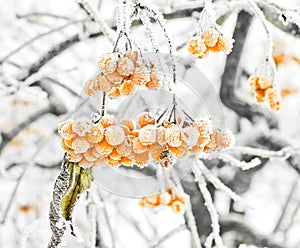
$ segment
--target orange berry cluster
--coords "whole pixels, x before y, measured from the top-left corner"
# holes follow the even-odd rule
[[[119,165],[132,166],[135,164],[140,167],[143,167],[147,165],[149,161],[149,151],[136,153],[133,147],[133,140],[138,136],[139,132],[135,128],[135,122],[132,120],[121,120],[118,126],[116,119],[113,115],[105,115],[96,124],[91,122],[89,118],[83,117],[74,120],[68,120],[60,124],[58,130],[59,133],[62,137],[62,146],[67,153],[66,157],[69,161],[79,163],[80,166],[87,168],[100,164],[107,164],[114,167]]]
[[[69,161],[79,163],[79,165],[85,168],[88,168],[97,164],[109,162],[108,160],[112,163],[116,158],[121,159],[124,164],[128,161],[116,151],[118,145],[119,146],[125,142],[125,132],[121,127],[117,126],[115,117],[111,115],[106,115],[96,124],[92,123],[89,118],[83,117],[79,118],[74,121],[72,120],[68,120],[60,124],[58,130],[59,133],[62,137],[62,146],[67,153],[66,157]]]
[[[83,167],[90,167],[101,163],[105,163],[111,166],[121,166],[119,165],[131,166],[135,164],[140,167],[147,166],[150,159],[161,164],[162,166],[167,167],[173,164],[177,158],[187,157],[190,154],[220,150],[232,146],[234,142],[233,136],[230,131],[222,132],[218,130],[213,131],[210,118],[200,118],[191,123],[184,126],[180,126],[181,118],[177,119],[179,124],[170,123],[165,120],[162,125],[157,125],[155,117],[150,113],[142,113],[138,120],[139,129],[136,129],[135,121],[128,119],[121,120],[118,126],[114,116],[110,115],[104,115],[97,124],[92,123],[88,118],[84,117],[78,119],[74,121],[68,120],[59,125],[59,133],[62,137],[62,144],[67,153],[67,159],[72,162],[76,162]]]
[[[167,191],[159,194],[153,195],[155,196],[142,197],[139,203],[140,207],[156,208],[160,206],[166,206],[171,207],[172,210],[176,213],[182,213],[185,211],[188,199],[189,196],[187,194],[183,193],[176,194],[172,189],[167,189]]]
[[[260,77],[256,76],[251,76],[249,79],[249,83],[250,87],[254,90],[255,94],[256,101],[259,102],[267,102],[268,104],[270,109],[274,111],[278,111],[280,108],[282,99],[281,96],[280,92],[274,88],[273,89],[272,82],[272,78],[269,76],[264,76]]]
[[[207,56],[209,52],[213,52],[215,53],[220,52],[224,52],[228,55],[230,53],[233,46],[233,44],[234,40],[229,38],[229,37],[223,35],[218,31],[214,28],[209,28],[204,30],[200,36],[195,36],[190,39],[187,44],[188,51],[193,55],[194,55],[199,58],[203,58]]]
[[[101,56],[98,62],[98,65],[100,72],[96,77],[92,79],[87,81],[84,85],[84,90],[86,94],[90,96],[95,94],[99,91],[107,92],[110,98],[116,98],[122,95],[129,95],[134,93],[137,86],[141,86],[145,85],[149,89],[155,90],[161,87],[160,80],[158,76],[155,72],[154,68],[151,64],[149,70],[144,60],[139,55],[137,51],[133,50],[129,50],[123,55],[119,53],[108,53]]]
[[[132,147],[134,152],[138,154],[149,153],[152,160],[159,163],[164,167],[171,166],[176,160],[176,158],[182,158],[195,153],[219,150],[230,147],[234,143],[234,139],[232,135],[229,131],[225,132],[222,132],[218,130],[213,131],[212,126],[212,120],[206,117],[204,118],[195,119],[193,123],[186,124],[182,127],[183,121],[179,117],[176,124],[165,121],[160,125],[158,125],[155,117],[150,113],[145,112],[139,117],[138,124],[140,128],[136,137],[132,137]]]

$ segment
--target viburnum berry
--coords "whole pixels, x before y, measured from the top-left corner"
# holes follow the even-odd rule
[[[199,58],[203,58],[210,52],[216,53],[221,52],[228,54],[231,52],[233,46],[234,40],[222,34],[217,30],[214,28],[204,28],[200,35],[190,38],[188,42],[187,43],[187,48],[190,53],[195,56]]]
[[[277,89],[273,88],[272,76],[264,75],[266,76],[251,76],[248,81],[249,86],[251,87],[254,92],[256,101],[259,102],[267,102],[271,111],[277,111],[279,110],[281,106],[282,98],[280,93]]]
[[[154,114],[150,112],[143,112],[138,119],[138,129],[133,119],[123,119],[118,124],[115,116],[107,114],[100,118],[97,123],[92,123],[88,117],[81,117],[74,120],[67,120],[59,125],[59,133],[62,137],[62,146],[67,154],[66,158],[72,162],[81,164],[86,168],[102,163],[106,163],[111,166],[115,167],[120,165],[131,166],[134,164],[142,168],[148,165],[149,159],[154,161],[165,167],[173,166],[177,159],[189,156],[191,154],[225,149],[231,147],[234,143],[234,137],[230,131],[223,132],[219,130],[212,130],[212,119],[208,117],[198,118],[192,121],[189,119],[181,119],[181,124],[164,120],[158,123]],[[267,94],[271,101],[276,96],[274,91],[269,91]]]

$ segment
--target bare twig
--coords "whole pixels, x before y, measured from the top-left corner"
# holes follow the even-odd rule
[[[33,74],[40,70],[44,65],[55,57],[75,44],[81,41],[80,34],[76,34],[59,43],[46,52],[41,58],[34,63],[30,65],[28,71],[22,76],[20,78],[21,82],[25,80]],[[300,32],[298,28],[294,25],[290,25],[284,26],[279,20],[279,15],[270,11],[271,10],[261,7],[268,20],[272,22],[274,25],[283,30],[300,38]],[[189,9],[189,7],[182,9],[169,13],[163,13],[164,18],[168,20],[171,19],[176,19],[186,17],[190,17],[193,12],[200,12],[202,9],[202,7],[197,6]],[[96,38],[103,35],[103,31],[99,31],[101,32],[90,33],[87,38]],[[140,22],[134,22],[133,25],[140,25]],[[116,26],[110,27],[114,30],[116,30]],[[255,113],[256,108],[253,108],[253,110]],[[250,18],[245,18],[248,19]],[[237,39],[236,42],[237,44]]]

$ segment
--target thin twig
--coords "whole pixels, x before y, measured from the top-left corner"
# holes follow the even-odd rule
[[[33,13],[23,14],[16,14],[16,16],[18,19],[31,17],[33,16],[38,17],[42,16],[54,18],[59,19],[70,20],[71,18],[64,16],[54,14],[50,13],[38,12],[31,12]]]
[[[192,248],[202,248],[201,244],[200,235],[199,229],[197,227],[196,220],[192,210],[192,202],[190,198],[191,197],[191,195],[187,201],[186,212],[185,210],[184,216],[186,224],[187,227],[190,232],[191,236],[191,242]],[[184,192],[184,189],[182,185],[179,181],[176,172],[172,172],[171,175],[171,179],[176,183],[179,190],[183,192]]]
[[[41,142],[38,146],[38,148],[33,155],[30,160],[32,162],[27,163],[17,180],[16,184],[11,194],[7,205],[4,211],[0,224],[4,224],[6,220],[10,209],[14,201],[19,188],[21,183],[23,180],[27,171],[34,165],[34,161],[35,159],[46,144],[48,140],[49,136],[50,138],[52,134],[43,138]]]
[[[4,62],[10,57],[18,52],[27,46],[33,43],[33,42],[42,38],[58,31],[60,31],[71,25],[83,22],[87,20],[85,19],[81,20],[76,20],[68,22],[68,23],[57,28],[55,28],[49,31],[38,35],[30,39],[26,42],[12,51],[10,52],[6,55],[0,60],[0,64]]]
[[[104,21],[99,17],[98,10],[93,8],[89,2],[87,1],[89,0],[78,0],[78,3],[81,8],[87,13],[87,15],[91,17],[93,21],[95,21],[99,26],[105,37],[109,40],[111,44],[114,44],[114,42],[116,34],[114,30],[108,26],[106,22]]]
[[[299,182],[298,181],[299,179],[297,178],[293,184],[289,193],[286,200],[281,212],[280,216],[277,222],[273,231],[273,233],[276,233],[279,229],[286,214],[288,209],[289,204],[290,205],[292,197],[296,190]]]
[[[255,140],[255,142],[262,146],[268,148],[268,149],[278,151],[285,148],[286,147],[292,147],[289,141],[280,136],[277,132],[273,132],[265,133],[267,132],[262,132]],[[291,153],[287,153],[287,161],[289,166],[291,166],[300,176],[300,154],[293,152]]]
[[[78,33],[55,45],[51,48],[35,62],[28,67],[29,68],[25,74],[20,76],[19,80],[24,82],[27,78],[36,73],[51,60],[72,46],[76,44],[81,41],[82,41],[82,35]],[[197,7],[195,8],[189,9],[185,9],[172,12],[173,13],[164,14],[164,18],[168,20],[169,19],[176,19],[184,17],[190,17],[194,10],[195,11],[201,11],[202,8]],[[98,32],[94,32],[90,33],[87,37],[87,39],[91,39],[99,37],[103,35],[103,34],[102,30]],[[142,24],[139,22],[135,22],[131,25],[136,26],[137,26]],[[112,30],[116,30],[116,26],[112,26],[111,28]]]
[[[114,248],[116,246],[115,243],[114,233],[112,228],[108,212],[106,207],[104,198],[100,189],[97,189],[98,195],[100,199],[100,200],[103,204],[103,212],[107,225],[110,235],[112,244],[112,246],[110,247]]]
[[[227,194],[235,201],[243,203],[243,199],[238,195],[234,192],[228,187],[217,177],[213,175],[210,171],[205,165],[202,161],[197,160],[198,164],[197,165],[204,176],[207,180],[213,184],[216,189],[219,189],[223,191]]]
[[[102,118],[105,114],[106,110],[106,92],[103,92],[102,100],[101,111],[101,116]]]
[[[146,243],[150,243],[150,240],[142,230],[141,232],[140,222],[135,220],[131,216],[124,212],[121,212],[121,214],[122,218],[128,222],[140,235],[145,241]]]
[[[46,114],[51,112],[51,107],[50,105],[45,108],[43,108],[35,113],[35,114],[31,116],[24,121],[19,124],[9,132],[4,132],[0,134],[2,137],[2,141],[0,144],[0,153],[1,155],[2,151],[7,144],[12,140],[23,130],[34,122],[39,119]]]
[[[293,36],[297,38],[300,38],[300,30],[297,24],[291,22],[287,19],[284,23],[280,20],[283,19],[285,17],[283,12],[280,12],[277,10],[264,3],[266,1],[257,1],[257,2],[259,6],[262,10],[266,19],[274,25],[274,26],[288,34]]]
[[[200,170],[195,166],[193,166],[193,172],[195,176],[195,177],[198,181],[198,186],[205,202],[205,205],[210,215],[211,220],[212,224],[211,225],[215,243],[218,248],[222,248],[224,247],[222,239],[220,235],[220,227],[218,214],[215,208],[210,192],[208,191],[206,182],[204,181]]]
[[[187,230],[185,225],[180,225],[180,226],[174,229],[166,234],[156,242],[152,245],[150,246],[153,248],[157,248],[170,238],[180,232]]]

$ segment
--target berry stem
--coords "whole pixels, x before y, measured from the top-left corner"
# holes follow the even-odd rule
[[[101,111],[101,119],[105,114],[105,110],[106,106],[105,108],[106,100],[106,92],[103,92],[102,102]]]

